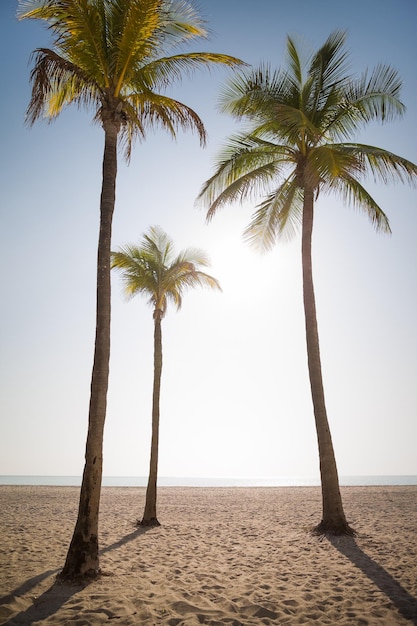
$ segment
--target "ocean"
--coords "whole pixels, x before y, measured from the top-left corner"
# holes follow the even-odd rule
[[[320,477],[292,476],[283,476],[279,477],[257,478],[249,478],[171,477],[158,477],[158,485],[170,487],[221,487],[254,486],[320,486]],[[44,476],[2,475],[0,479],[0,485],[81,486],[81,476]],[[408,475],[386,476],[381,475],[377,476],[340,476],[340,482],[341,486],[417,485],[417,475]],[[103,476],[102,486],[127,487],[146,487],[148,477],[118,476]]]

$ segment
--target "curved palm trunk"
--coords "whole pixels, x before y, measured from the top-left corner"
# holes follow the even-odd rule
[[[98,248],[97,276],[96,334],[89,409],[89,420],[85,456],[85,463],[80,494],[78,517],[64,567],[60,575],[61,579],[72,580],[97,576],[99,572],[98,525],[102,475],[102,461],[103,435],[106,412],[110,350],[110,319],[111,309],[110,262],[112,220],[115,202],[115,188],[117,169],[117,142],[118,128],[116,124],[109,124],[105,129],[105,142],[103,162],[103,173],[100,209],[100,226]]]
[[[146,496],[145,508],[143,517],[140,523],[143,526],[155,526],[160,525],[157,518],[156,508],[157,498],[158,449],[159,445],[160,392],[162,368],[162,338],[161,327],[162,311],[156,309],[154,313],[154,372],[153,393],[152,416],[152,435],[151,444],[150,467]]]
[[[336,463],[330,430],[328,422],[323,386],[314,290],[312,271],[312,257],[311,252],[314,206],[313,193],[305,190],[302,229],[302,255],[303,291],[309,375],[315,419],[319,452],[323,507],[322,520],[315,530],[320,533],[343,534],[353,535],[353,531],[347,523],[343,509]]]

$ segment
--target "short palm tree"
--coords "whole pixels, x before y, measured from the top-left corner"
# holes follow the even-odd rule
[[[170,300],[179,310],[182,304],[183,291],[199,286],[220,289],[218,281],[198,268],[210,265],[208,259],[203,251],[196,249],[187,249],[175,255],[172,241],[160,227],[151,227],[138,246],[127,245],[112,253],[112,267],[120,272],[125,286],[125,292],[128,297],[144,294],[153,308],[154,330],[154,369],[150,466],[144,513],[139,525],[146,526],[159,525],[156,506],[157,498],[158,450],[159,444],[160,392],[162,368],[162,342],[161,323]]]
[[[311,250],[314,206],[319,195],[334,193],[366,212],[376,230],[390,232],[387,216],[362,185],[361,181],[367,172],[386,184],[392,180],[415,181],[417,166],[401,157],[377,147],[349,142],[349,138],[362,126],[374,120],[387,121],[403,114],[405,108],[399,99],[401,82],[396,72],[388,66],[380,65],[371,73],[356,79],[346,74],[345,33],[338,31],[331,34],[322,47],[304,60],[292,38],[288,38],[288,66],[273,72],[266,63],[257,69],[244,69],[226,85],[222,94],[221,103],[223,111],[250,124],[246,132],[232,136],[219,156],[214,174],[203,186],[198,201],[209,207],[207,217],[211,219],[219,207],[237,200],[243,201],[258,193],[264,196],[245,232],[248,241],[267,250],[282,236],[291,236],[301,224],[303,288],[308,364],[319,451],[322,488],[323,515],[316,532],[347,534],[353,533],[346,520],[341,499],[337,469],[325,404],[313,283]]]
[[[145,139],[147,128],[159,126],[175,137],[178,129],[196,130],[203,145],[205,141],[205,129],[197,113],[182,103],[163,94],[165,88],[196,68],[218,64],[234,67],[241,62],[232,57],[208,52],[172,53],[174,49],[206,35],[204,24],[189,0],[19,0],[19,17],[44,20],[52,35],[54,48],[40,48],[34,51],[34,66],[31,73],[32,93],[27,112],[27,122],[31,125],[43,116],[54,120],[67,105],[74,104],[95,111],[95,119],[104,129],[104,150],[98,251],[96,333],[85,462],[77,522],[61,578],[71,579],[95,576],[99,570],[98,541],[98,519],[102,472],[102,447],[108,383],[110,344],[110,254],[112,223],[115,200],[118,143],[123,145],[128,160],[134,138]]]

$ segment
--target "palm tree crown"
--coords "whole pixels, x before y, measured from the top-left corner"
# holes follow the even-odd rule
[[[189,1],[182,0],[19,0],[19,17],[45,20],[54,37],[54,49],[38,48],[34,53],[35,64],[32,73],[33,91],[27,114],[27,120],[30,125],[44,115],[50,119],[56,118],[65,106],[73,103],[83,107],[96,107],[95,120],[105,125],[109,120],[120,124],[120,138],[125,148],[125,157],[130,158],[133,138],[145,138],[146,128],[159,124],[175,138],[177,128],[196,130],[203,144],[205,140],[205,129],[198,115],[186,105],[160,93],[174,81],[201,66],[208,66],[214,63],[235,66],[243,62],[227,55],[204,52],[180,53],[165,56],[175,48],[207,35],[203,21]]]
[[[242,201],[260,193],[265,199],[258,205],[245,236],[253,243],[268,250],[282,234],[290,238],[301,224],[304,191],[339,194],[343,199],[366,211],[376,229],[389,232],[389,222],[381,208],[362,185],[361,180],[367,172],[385,183],[395,180],[414,182],[417,171],[417,167],[408,160],[380,148],[346,141],[363,126],[374,120],[385,122],[402,115],[406,109],[399,99],[401,82],[397,72],[388,66],[378,65],[370,75],[366,71],[359,79],[347,75],[347,54],[344,50],[345,33],[336,31],[316,53],[303,61],[292,38],[288,38],[288,63],[286,68],[274,71],[265,63],[256,69],[244,70],[224,88],[221,100],[222,110],[250,124],[249,131],[232,136],[219,157],[215,174],[205,183],[198,200],[209,206],[208,219],[212,218],[217,209],[234,200]]]
[[[198,267],[206,267],[210,264],[207,255],[201,250],[193,248],[188,248],[176,255],[172,241],[164,231],[158,226],[152,226],[148,233],[144,234],[140,245],[125,245],[117,251],[112,253],[112,267],[120,272],[127,297],[132,297],[138,294],[146,295],[150,305],[164,317],[169,300],[173,303],[177,309],[181,308],[184,290],[200,286],[221,289],[217,279],[201,271]]]

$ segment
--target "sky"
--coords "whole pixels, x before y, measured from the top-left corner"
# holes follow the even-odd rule
[[[138,241],[150,225],[160,225],[173,240],[178,251],[189,246],[203,248],[211,257],[210,273],[220,280],[222,293],[202,289],[186,293],[181,311],[169,309],[162,328],[164,361],[162,374],[159,473],[167,477],[273,478],[283,476],[318,477],[318,454],[307,368],[301,281],[301,242],[298,236],[263,256],[244,243],[242,235],[257,202],[225,206],[208,225],[203,210],[195,207],[195,200],[225,139],[239,127],[217,109],[219,93],[231,70],[216,69],[209,73],[203,70],[175,87],[173,93],[201,116],[208,133],[207,148],[201,148],[196,135],[179,132],[176,142],[161,130],[149,134],[146,142],[136,143],[130,165],[119,159],[112,248]],[[103,131],[92,123],[93,114],[69,108],[52,124],[41,122],[29,129],[23,122],[30,95],[30,52],[50,44],[48,32],[34,21],[17,22],[15,0],[0,0],[1,143],[0,148],[0,239],[2,304],[0,314],[0,475],[80,475],[83,469],[95,327],[95,287]],[[378,235],[365,216],[343,204],[339,198],[318,198],[313,241],[313,266],[325,393],[330,425],[340,475],[417,475],[417,280],[417,222],[416,189],[401,184],[386,186],[369,181],[365,184],[391,220],[392,236]],[[208,50],[234,55],[254,66],[265,60],[277,68],[284,63],[286,36],[293,35],[318,48],[335,29],[347,30],[352,70],[358,74],[382,61],[396,67],[403,80],[402,99],[407,108],[405,118],[383,126],[372,124],[353,140],[377,145],[417,162],[416,124],[417,118],[417,3],[413,0],[292,1],[270,0],[201,0],[198,4],[211,32],[209,41],[195,42],[189,50]],[[112,338],[108,404],[104,443],[104,476],[146,476],[149,463],[153,358],[153,313],[143,297],[125,301],[119,275],[112,275]]]

